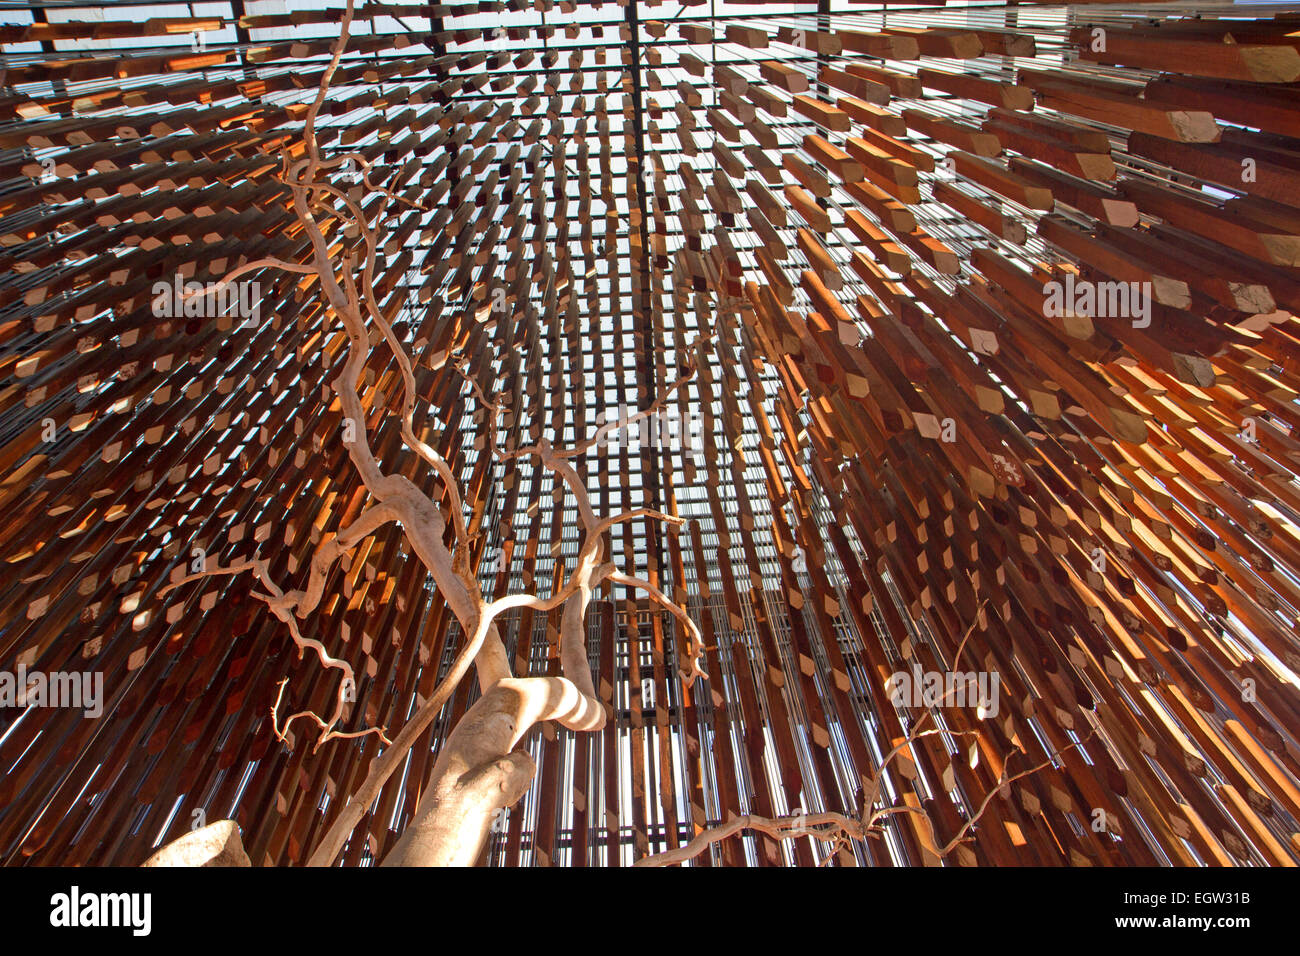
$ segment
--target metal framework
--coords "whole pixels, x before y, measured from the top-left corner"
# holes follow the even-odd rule
[[[694,855],[693,865],[1290,865],[1300,860],[1300,448],[1293,433],[1300,385],[1300,17],[1288,5],[965,3],[393,2],[364,2],[319,120],[326,154],[361,153],[402,204],[344,170],[336,184],[384,228],[377,296],[417,369],[420,434],[460,475],[483,592],[550,591],[579,556],[578,502],[548,470],[492,457],[479,389],[510,406],[502,427],[513,439],[578,443],[626,409],[647,409],[689,363],[699,371],[644,428],[601,443],[579,460],[597,512],[653,507],[690,519],[681,530],[643,519],[611,528],[607,551],[683,605],[705,634],[707,682],[682,683],[683,629],[639,592],[606,585],[587,614],[589,660],[610,721],[591,735],[547,725],[523,742],[539,768],[531,789],[496,825],[481,858],[488,865],[631,865],[744,815],[782,820],[891,811],[865,837],[779,836],[749,828]],[[196,565],[260,556],[283,587],[301,586],[315,544],[360,514],[368,494],[347,460],[342,415],[328,388],[348,341],[312,277],[263,268],[225,308],[164,309],[157,284],[214,283],[244,261],[311,258],[279,174],[281,154],[301,155],[304,118],[332,49],[344,0],[0,4],[0,812],[0,858],[6,865],[135,864],[197,823],[234,818],[255,866],[302,864],[384,745],[375,734],[314,745],[303,723],[279,741],[267,716],[285,678],[285,708],[329,712],[339,676],[300,654],[245,575],[162,591]],[[346,729],[400,728],[446,673],[465,637],[398,527],[386,527],[334,571],[319,609],[301,627],[358,674]],[[346,845],[342,865],[380,860],[414,813],[442,743],[479,692],[466,680]],[[440,488],[399,436],[400,378],[390,352],[377,345],[362,390],[376,454],[431,495]],[[558,675],[558,616],[524,610],[503,620],[516,674]],[[102,682],[102,697],[76,707],[55,700],[56,674]],[[911,690],[956,674],[981,687],[981,700]],[[333,248],[357,250],[357,236],[331,229]]]

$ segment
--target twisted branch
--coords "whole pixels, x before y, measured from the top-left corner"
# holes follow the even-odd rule
[[[345,363],[330,383],[345,417],[355,424],[356,439],[345,443],[348,456],[375,503],[348,528],[321,541],[314,552],[307,586],[284,593],[269,577],[266,561],[252,559],[182,578],[162,592],[199,577],[253,570],[267,591],[254,593],[288,626],[301,656],[310,647],[324,665],[344,672],[334,714],[327,720],[309,711],[291,715],[281,728],[278,715],[285,682],[271,711],[273,733],[283,741],[293,719],[308,717],[322,729],[314,750],[329,739],[377,733],[387,746],[371,765],[364,782],[349,797],[307,863],[329,866],[386,782],[474,664],[483,696],[471,711],[508,707],[510,733],[462,732],[460,723],[443,746],[427,791],[445,797],[466,782],[505,772],[513,795],[526,762],[511,750],[538,720],[555,720],[574,730],[597,730],[606,719],[586,657],[584,616],[594,590],[607,580],[641,589],[685,623],[691,641],[690,668],[683,671],[689,685],[699,675],[700,634],[687,614],[646,581],[621,574],[613,563],[603,561],[605,533],[616,523],[642,517],[679,523],[682,519],[649,509],[637,509],[603,518],[596,517],[584,480],[568,461],[586,452],[611,425],[574,449],[556,450],[546,440],[506,453],[496,447],[496,416],[500,410],[475,383],[476,396],[488,410],[492,446],[503,461],[533,455],[574,493],[584,531],[577,563],[550,598],[520,593],[487,602],[469,565],[471,539],[456,474],[446,459],[415,434],[416,385],[412,362],[379,303],[374,286],[383,203],[372,225],[359,203],[320,175],[357,162],[367,189],[420,210],[425,208],[371,182],[371,164],[358,152],[322,159],[316,129],[318,115],[349,39],[356,0],[348,0],[338,39],[304,122],[305,157],[295,161],[285,148],[280,178],[291,194],[293,209],[311,246],[310,266],[264,258],[232,270],[217,285],[217,289],[260,267],[316,275],[329,310],[342,322],[348,341]],[[390,743],[381,728],[349,733],[336,729],[343,716],[347,686],[355,686],[351,666],[329,655],[319,641],[303,639],[296,620],[316,609],[335,561],[367,535],[390,521],[397,521],[467,637],[448,672]],[[371,352],[368,322],[378,329],[392,353],[402,380],[401,441],[437,474],[447,511],[406,476],[386,473],[374,454],[358,389]],[[514,678],[495,620],[515,607],[548,612],[565,604],[561,630],[562,678]],[[343,251],[337,265],[317,216],[335,219],[359,245]],[[657,411],[694,373],[694,365],[649,407],[611,427],[621,427]],[[474,805],[456,804],[457,813],[481,814],[486,800],[500,798],[485,791]],[[467,821],[461,849],[467,853],[477,839]],[[456,370],[469,379],[463,358],[457,358]],[[416,822],[427,823],[423,801]]]
[[[753,830],[781,840],[808,836],[833,843],[831,853],[818,864],[823,866],[837,850],[851,840],[862,840],[870,833],[883,831],[882,819],[901,814],[919,815],[926,825],[936,857],[944,859],[959,845],[971,839],[969,833],[978,823],[996,796],[1012,784],[1053,764],[1060,755],[1072,748],[1081,746],[1097,733],[1095,728],[1088,736],[1053,751],[1043,762],[1013,775],[1008,775],[1009,763],[1018,751],[1014,751],[1008,756],[998,782],[986,795],[975,811],[952,838],[941,847],[937,847],[935,825],[923,808],[901,804],[872,810],[872,802],[865,801],[862,817],[852,817],[838,813],[802,814],[771,818],[754,815],[739,816],[721,825],[704,830],[684,846],[640,859],[633,864],[639,867],[659,867],[683,863],[701,854],[712,845],[744,830]],[[878,784],[888,763],[903,749],[922,737],[942,731],[930,730],[908,737],[890,752],[873,778],[872,793],[878,793]],[[976,731],[963,731],[968,735]]]

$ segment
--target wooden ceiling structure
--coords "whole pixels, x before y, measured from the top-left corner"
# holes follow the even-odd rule
[[[461,475],[482,585],[488,595],[551,588],[579,553],[576,503],[550,472],[488,454],[485,410],[469,381],[506,403],[511,434],[572,442],[661,393],[693,355],[699,374],[671,398],[676,427],[593,449],[580,463],[598,512],[653,507],[690,519],[681,529],[641,520],[611,529],[610,553],[681,602],[703,630],[709,679],[683,685],[681,627],[638,593],[606,585],[588,612],[590,662],[610,719],[597,734],[544,727],[526,741],[539,773],[484,849],[487,865],[628,865],[736,818],[903,807],[866,838],[835,843],[749,833],[713,844],[694,865],[1292,865],[1300,860],[1300,318],[1300,16],[1281,5],[960,3],[396,2],[363,2],[320,117],[322,150],[363,154],[407,203],[395,204],[354,177],[341,184],[383,228],[377,293],[416,366],[420,433]],[[93,4],[0,1],[0,671],[102,673],[103,715],[68,708],[0,707],[0,860],[5,865],[135,865],[199,820],[236,819],[255,866],[302,864],[384,744],[375,734],[315,744],[302,723],[281,743],[268,716],[285,679],[286,707],[329,712],[339,679],[295,647],[245,574],[170,589],[198,554],[225,564],[258,555],[284,588],[304,579],[313,545],[360,513],[368,493],[348,461],[329,381],[348,339],[311,277],[259,270],[260,317],[156,314],[157,282],[210,281],[263,256],[306,262],[309,245],[278,175],[282,151],[301,153],[304,118],[338,34],[343,0]],[[388,526],[337,568],[303,632],[356,669],[358,698],[345,726],[399,728],[440,679],[464,637],[398,528]],[[466,680],[340,854],[344,866],[380,860],[413,813],[441,742],[479,691]],[[438,484],[400,440],[398,367],[382,346],[373,350],[362,393],[376,455],[431,493]],[[887,680],[915,671],[997,675],[995,708],[895,697]],[[558,614],[513,614],[504,635],[519,674],[557,674]],[[1049,285],[1131,291],[1127,310],[1049,307]]]

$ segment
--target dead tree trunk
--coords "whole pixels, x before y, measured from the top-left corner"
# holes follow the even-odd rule
[[[348,41],[356,0],[348,0],[338,40],[305,121],[303,159],[286,147],[282,179],[290,188],[295,212],[313,251],[309,264],[266,259],[243,265],[198,294],[212,294],[254,269],[275,268],[316,277],[332,313],[341,320],[350,339],[346,362],[331,386],[356,437],[346,443],[348,455],[374,502],[348,527],[324,538],[314,553],[307,587],[286,592],[270,579],[267,563],[254,558],[184,576],[163,591],[197,578],[252,570],[267,593],[254,592],[289,629],[301,654],[313,650],[323,665],[343,672],[335,709],[329,720],[308,711],[291,715],[280,728],[276,703],[272,730],[283,740],[292,721],[303,716],[320,726],[317,742],[383,732],[380,727],[346,733],[337,729],[348,711],[348,690],[355,686],[350,665],[329,655],[319,642],[302,638],[295,620],[316,610],[336,561],[385,524],[397,521],[468,638],[443,681],[392,742],[372,764],[363,785],[349,797],[307,865],[331,865],[384,785],[473,664],[483,696],[458,723],[437,759],[428,791],[413,822],[384,861],[390,865],[470,865],[478,858],[495,812],[518,801],[536,772],[530,756],[514,749],[536,723],[551,720],[578,732],[600,729],[607,716],[595,693],[586,653],[585,612],[595,589],[606,582],[641,591],[680,620],[689,637],[681,668],[688,687],[699,674],[700,633],[686,613],[650,583],[602,562],[604,533],[615,523],[641,518],[681,523],[679,518],[642,508],[601,519],[594,513],[585,482],[571,461],[586,453],[606,433],[653,415],[693,373],[693,365],[650,406],[600,429],[592,438],[570,449],[557,449],[544,439],[526,447],[503,449],[496,440],[496,418],[502,412],[466,374],[480,404],[488,410],[489,450],[503,460],[528,458],[554,473],[576,500],[584,536],[577,563],[565,583],[548,598],[521,593],[488,602],[469,563],[470,541],[458,479],[450,464],[415,434],[413,419],[418,404],[412,362],[380,307],[374,289],[379,224],[387,217],[386,202],[366,214],[355,200],[321,176],[351,163],[361,167],[365,188],[399,202],[392,190],[370,183],[371,164],[358,152],[322,159],[316,135],[316,119]],[[436,472],[442,485],[437,501],[404,476],[386,473],[372,449],[358,387],[371,353],[372,329],[388,344],[403,379],[402,441]],[[515,677],[495,624],[496,616],[514,606],[548,612],[563,605],[560,658],[564,677]],[[354,246],[333,253],[320,223],[337,218],[345,236],[357,236],[364,251],[359,270],[353,262]]]

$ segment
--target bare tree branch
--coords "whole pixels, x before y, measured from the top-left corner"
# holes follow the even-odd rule
[[[356,0],[347,0],[338,38],[305,119],[302,159],[284,149],[281,179],[290,192],[295,213],[312,249],[309,266],[263,259],[227,273],[218,288],[262,266],[316,276],[330,312],[342,323],[348,339],[345,361],[330,385],[354,436],[344,442],[348,456],[374,503],[348,528],[318,543],[306,587],[284,593],[269,577],[265,562],[255,559],[183,578],[165,590],[197,577],[253,570],[267,591],[254,593],[288,626],[300,653],[313,649],[323,666],[343,670],[344,678],[330,719],[302,711],[278,723],[284,682],[271,712],[273,733],[283,741],[293,720],[306,716],[322,729],[316,748],[329,739],[377,733],[388,746],[370,766],[365,780],[346,800],[307,864],[329,866],[386,782],[474,664],[483,695],[444,743],[427,788],[432,802],[419,808],[411,837],[394,849],[396,863],[459,859],[482,843],[485,814],[532,776],[531,761],[512,749],[539,720],[555,720],[574,730],[599,730],[607,716],[596,696],[586,650],[584,617],[594,589],[609,579],[642,590],[683,621],[690,637],[689,668],[682,670],[688,686],[699,675],[700,633],[687,614],[648,582],[623,574],[604,558],[603,538],[612,525],[638,517],[680,523],[681,519],[648,508],[603,518],[596,517],[585,482],[570,460],[584,454],[604,432],[571,449],[556,450],[547,439],[504,453],[496,444],[496,417],[501,408],[487,399],[460,356],[453,364],[473,385],[476,398],[488,411],[491,446],[503,461],[534,455],[575,497],[584,535],[577,562],[551,597],[519,593],[488,602],[469,563],[471,540],[458,479],[449,461],[415,434],[414,413],[419,402],[412,362],[377,298],[373,282],[386,203],[381,203],[372,223],[358,202],[321,176],[355,162],[367,189],[391,201],[407,202],[389,188],[371,183],[371,165],[360,153],[321,157],[316,122],[349,40]],[[302,638],[296,620],[317,608],[337,558],[379,527],[395,520],[467,637],[447,673],[391,742],[380,728],[346,733],[336,729],[346,710],[348,688],[355,688],[351,666],[330,656],[319,641]],[[437,474],[447,510],[406,476],[387,473],[374,453],[358,388],[371,354],[371,327],[380,331],[403,381],[400,432],[403,443]],[[514,677],[495,620],[505,611],[526,607],[546,613],[563,605],[561,650],[562,678]],[[690,362],[687,371],[647,408],[625,419],[618,428],[656,412],[696,371]],[[335,219],[353,244],[332,255],[321,222]]]
[[[891,749],[872,778],[860,818],[837,813],[800,814],[773,818],[750,815],[737,817],[723,824],[704,830],[682,847],[645,857],[635,862],[633,866],[654,867],[683,863],[699,855],[714,844],[744,830],[753,830],[781,840],[807,836],[834,842],[831,855],[850,840],[863,840],[868,833],[882,830],[881,821],[900,814],[919,815],[927,827],[937,857],[944,859],[965,840],[989,807],[993,799],[1010,785],[1051,765],[1067,750],[1081,746],[1096,734],[1095,728],[1088,736],[1053,751],[1046,760],[1011,776],[1008,765],[1018,751],[1014,751],[1008,756],[998,782],[985,796],[974,812],[951,840],[938,848],[933,821],[923,808],[904,804],[874,809],[884,771],[897,755],[922,737],[944,732],[933,729],[910,735]],[[976,731],[959,732],[968,736]]]

